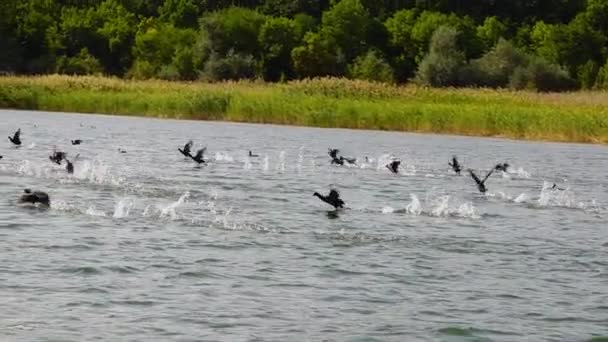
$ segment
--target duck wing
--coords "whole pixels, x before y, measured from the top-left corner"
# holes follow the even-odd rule
[[[191,140],[189,141],[184,145],[183,150],[185,153],[190,153],[191,149],[193,145],[193,141]]]
[[[485,182],[491,175],[494,171],[496,169],[493,169],[489,171],[486,175],[482,182],[482,183],[486,183]]]
[[[202,160],[203,158],[204,153],[206,149],[206,147],[203,148],[198,150],[196,155],[195,155],[194,159],[197,159]]]
[[[468,170],[471,176],[478,185],[482,183],[480,179],[478,177],[473,171],[473,170],[470,169]]]

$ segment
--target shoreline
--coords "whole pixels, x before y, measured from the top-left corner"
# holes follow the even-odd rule
[[[488,137],[501,139],[602,144],[608,144],[608,92],[540,93],[485,89],[440,89],[411,86],[398,86],[341,79],[318,79],[276,84],[251,82],[202,83],[198,82],[136,81],[105,77],[48,75],[44,76],[0,76],[0,108],[145,117],[270,124],[310,127],[356,129],[466,136]]]

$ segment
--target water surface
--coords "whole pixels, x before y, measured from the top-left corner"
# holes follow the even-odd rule
[[[608,334],[608,193],[608,151],[604,146],[546,143],[417,134],[135,118],[0,110],[0,130],[6,136],[21,127],[23,146],[15,149],[5,137],[0,149],[0,253],[0,336],[3,341],[468,341],[581,341]],[[486,196],[478,193],[471,177],[453,175],[446,163],[455,153],[466,167],[483,174],[498,162],[510,162],[510,172],[491,175]],[[52,202],[50,211],[15,205],[25,187],[49,192]],[[197,147],[206,146],[210,164],[199,168],[176,150],[191,138]],[[326,193],[331,186],[339,189],[348,208],[338,213],[311,195],[315,191]],[[327,147],[341,148],[342,154],[360,159],[357,167],[330,166]],[[76,159],[74,176],[47,159],[55,147]],[[391,174],[384,166],[392,156],[402,159],[401,174]],[[70,139],[84,139],[82,146],[71,146]],[[247,157],[248,149],[260,155],[257,159]],[[566,190],[550,190],[553,182]]]

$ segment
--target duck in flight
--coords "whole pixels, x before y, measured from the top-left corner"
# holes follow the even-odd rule
[[[206,162],[203,157],[206,150],[206,147],[202,147],[204,148],[198,150],[196,155],[195,156],[189,155],[193,160],[199,164],[206,163]]]
[[[184,145],[183,149],[178,148],[178,151],[184,155],[186,157],[192,157],[190,152],[193,145],[193,141],[191,140]]]
[[[248,156],[251,157],[255,157],[253,158],[258,157],[260,156],[256,154],[253,154],[251,150],[249,150],[249,151],[249,152]]]
[[[14,133],[13,137],[11,137],[9,136],[8,138],[14,145],[19,146],[22,144],[20,137],[21,132],[20,128]]]
[[[81,139],[77,139],[75,140],[71,140],[72,145],[79,145],[83,142],[82,141]]]
[[[479,191],[484,194],[487,190],[487,189],[485,185],[486,180],[488,179],[495,169],[490,170],[486,175],[484,179],[482,180],[474,173],[472,169],[468,169],[469,173],[476,183]]]
[[[456,156],[453,156],[452,161],[448,163],[452,168],[455,173],[459,175],[461,174],[461,170],[462,170],[461,166],[458,161]]]
[[[507,172],[508,167],[510,166],[509,164],[505,162],[506,163],[500,163],[495,166],[495,170],[500,171]]]
[[[386,166],[391,172],[397,174],[401,161],[397,160],[393,160],[388,164]]]
[[[333,189],[332,188],[327,196],[322,195],[317,192],[314,192],[314,196],[318,197],[320,199],[324,202],[332,206],[336,209],[345,207],[344,206],[344,201],[341,199],[339,194],[337,190]]]
[[[47,207],[51,206],[50,205],[50,200],[49,196],[45,192],[37,191],[32,192],[30,189],[26,189],[25,188],[24,193],[21,197],[20,196],[19,203],[27,203],[34,204],[39,203]]]

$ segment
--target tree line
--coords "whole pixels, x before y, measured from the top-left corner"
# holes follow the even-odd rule
[[[608,0],[217,0],[2,0],[0,6],[0,72],[23,74],[63,73],[68,74],[105,74],[138,79],[199,80],[215,81],[259,78],[272,82],[303,78],[331,76],[395,83],[413,81],[432,86],[476,86],[553,91],[577,89],[608,89]]]

